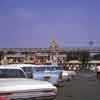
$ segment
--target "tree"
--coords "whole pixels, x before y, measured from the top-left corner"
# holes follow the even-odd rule
[[[100,54],[96,54],[91,58],[94,60],[100,60]]]
[[[80,60],[82,63],[82,68],[86,68],[87,66],[88,61],[90,56],[88,51],[81,51],[80,54]]]

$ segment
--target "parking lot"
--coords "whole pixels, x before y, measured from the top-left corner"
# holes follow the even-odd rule
[[[65,83],[64,87],[59,87],[58,89],[58,93],[56,99],[57,100],[100,100],[100,80],[97,80],[96,78],[96,74],[92,72],[86,72],[82,71],[84,72],[79,72],[76,77],[74,77],[72,81],[66,82]]]

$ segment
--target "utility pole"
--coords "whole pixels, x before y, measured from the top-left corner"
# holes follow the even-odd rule
[[[92,47],[94,44],[95,43],[91,40],[90,42],[89,40],[89,47],[92,48]]]
[[[93,49],[94,41],[90,40],[92,41],[89,41],[89,50],[91,51]],[[90,51],[90,61],[92,59],[92,55]]]

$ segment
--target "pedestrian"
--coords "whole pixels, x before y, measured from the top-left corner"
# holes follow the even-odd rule
[[[96,68],[97,79],[100,79],[100,65],[97,65]]]

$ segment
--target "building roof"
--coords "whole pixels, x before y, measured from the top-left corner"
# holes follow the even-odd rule
[[[100,64],[100,60],[90,60],[92,61],[88,61],[88,63],[93,64]]]
[[[82,61],[75,60],[71,60],[67,63],[72,64],[80,64],[81,62]]]

